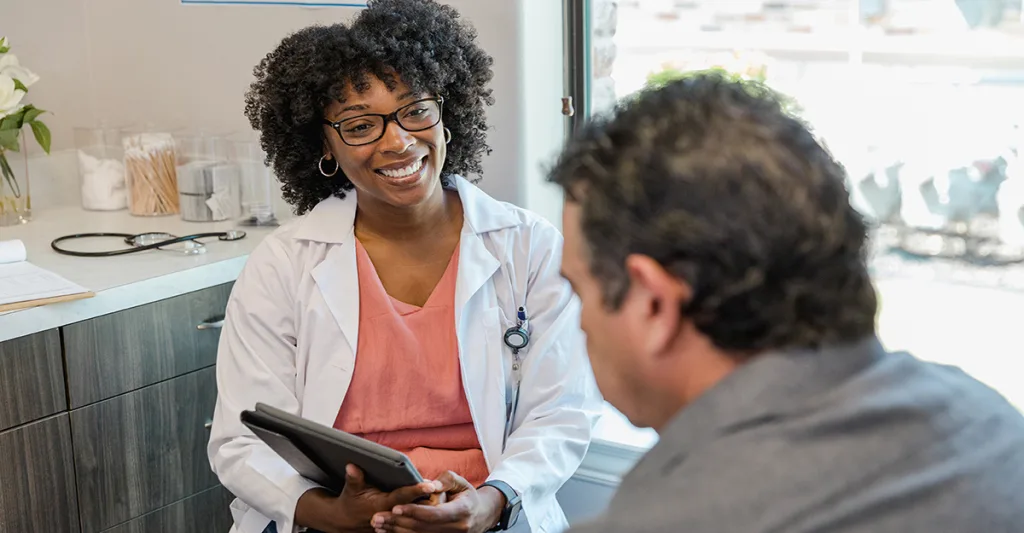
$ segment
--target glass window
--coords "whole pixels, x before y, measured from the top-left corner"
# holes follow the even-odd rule
[[[853,200],[874,225],[871,266],[880,298],[879,334],[888,349],[906,349],[921,358],[956,365],[995,388],[1020,407],[1024,407],[1024,253],[1024,172],[1020,151],[1024,144],[1024,17],[1020,0],[580,0],[586,22],[575,41],[586,48],[586,67],[571,70],[586,76],[575,108],[599,113],[634,91],[692,70],[719,68],[738,76],[762,80],[791,99],[792,105],[847,169]]]

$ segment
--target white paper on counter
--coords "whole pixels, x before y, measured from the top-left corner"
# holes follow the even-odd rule
[[[24,261],[27,259],[27,254],[26,249],[22,241],[17,239],[12,240],[0,241],[0,264],[14,263]]]
[[[24,244],[19,240],[0,241],[0,305],[30,301],[90,292],[86,289],[52,272],[39,267],[25,260],[27,256]]]

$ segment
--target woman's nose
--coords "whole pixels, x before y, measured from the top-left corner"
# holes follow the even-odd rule
[[[401,153],[405,152],[415,141],[415,137],[409,132],[400,126],[397,122],[391,121],[386,126],[385,132],[381,139],[381,149],[388,152]]]

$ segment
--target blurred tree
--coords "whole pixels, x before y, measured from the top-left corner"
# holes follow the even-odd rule
[[[671,65],[665,65],[662,70],[649,74],[646,79],[645,89],[656,89],[676,80],[703,73],[718,73],[729,80],[746,82],[763,86],[774,92],[782,103],[785,110],[790,114],[796,116],[802,113],[802,108],[795,99],[770,88],[766,83],[767,73],[767,66],[758,66],[745,68],[743,73],[739,73],[721,66],[717,66],[701,69],[684,69]]]

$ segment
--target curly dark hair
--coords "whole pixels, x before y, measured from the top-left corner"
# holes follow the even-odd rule
[[[844,171],[801,121],[786,113],[778,95],[761,84],[731,80],[716,73],[699,73],[657,89],[649,89],[622,103],[610,116],[596,117],[571,140],[550,173],[549,178],[563,187],[570,201],[578,202],[591,271],[602,284],[604,304],[614,310],[620,306],[630,283],[624,264],[628,254],[646,254],[692,287],[692,296],[682,310],[720,349],[748,353],[774,349],[805,348],[855,340],[874,332],[877,302],[866,264],[867,227],[861,215],[851,206]]]
[[[443,124],[453,133],[442,172],[443,181],[453,174],[480,174],[482,156],[490,151],[486,138],[485,106],[494,104],[488,85],[492,77],[492,58],[476,45],[476,30],[461,21],[456,10],[431,0],[372,0],[350,25],[313,26],[289,35],[254,68],[255,79],[247,93],[245,113],[253,128],[260,132],[261,145],[282,185],[283,197],[301,215],[329,196],[343,197],[354,186],[342,171],[327,179],[317,168],[324,144],[322,120],[325,107],[340,96],[347,83],[360,93],[369,87],[368,76],[378,77],[392,91],[399,79],[414,91],[440,95],[445,99]]]

